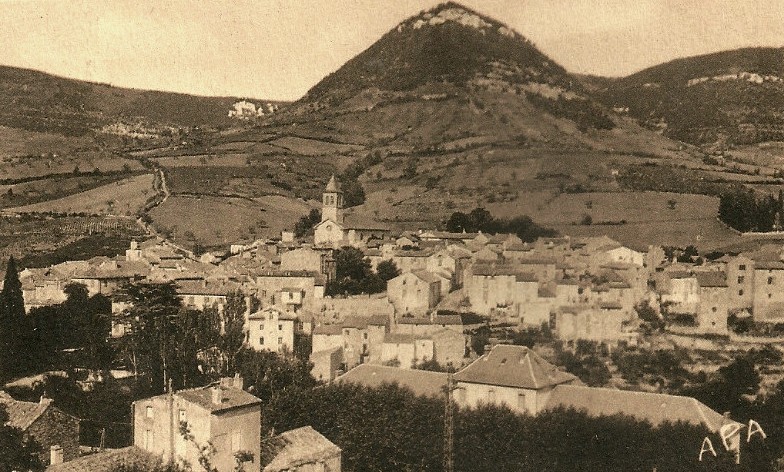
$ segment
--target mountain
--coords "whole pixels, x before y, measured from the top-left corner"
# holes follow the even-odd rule
[[[747,48],[680,59],[649,68],[624,78],[611,81],[605,86],[596,91],[596,97],[608,106],[620,109],[628,108],[628,114],[647,127],[659,130],[669,137],[695,144],[742,144],[784,140],[784,48]]]
[[[240,99],[229,97],[203,97],[177,93],[137,90],[64,78],[32,70],[4,66],[0,66],[0,125],[34,131],[46,131],[69,135],[82,135],[93,129],[118,122],[133,122],[142,121],[151,124],[174,126],[206,126],[229,125],[233,122],[227,117],[230,107]]]
[[[456,3],[448,2],[405,20],[364,51],[318,83],[301,99],[264,123],[269,127],[298,124],[296,133],[331,138],[339,141],[412,150],[433,147],[452,140],[472,139],[484,142],[552,143],[589,149],[597,136],[589,138],[582,134],[611,130],[618,124],[605,107],[594,101],[577,81],[559,65],[537,49],[529,40],[503,24]]]

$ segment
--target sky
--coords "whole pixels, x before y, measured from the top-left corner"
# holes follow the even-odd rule
[[[126,87],[207,95],[293,100],[407,18],[440,3],[435,0],[0,0],[0,46],[0,64],[35,69],[58,75]],[[784,0],[463,0],[462,4],[507,24],[531,40],[539,49],[571,72],[620,77],[675,58],[749,46],[784,46]]]

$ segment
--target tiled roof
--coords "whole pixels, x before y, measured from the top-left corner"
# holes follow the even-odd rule
[[[376,387],[386,384],[397,384],[401,387],[407,388],[418,395],[427,396],[443,396],[447,382],[447,373],[410,369],[406,369],[366,364],[361,364],[337,378],[335,382],[357,384],[372,387]]]
[[[436,283],[440,283],[439,278],[435,275],[427,271],[421,270],[416,270],[411,272],[417,277],[423,281],[430,284]]]
[[[344,319],[342,326],[348,328],[353,328],[364,329],[368,326],[386,326],[390,319],[385,315],[379,315],[361,316],[355,315],[357,316],[349,316]]]
[[[304,465],[328,459],[341,454],[341,449],[311,427],[306,426],[285,432],[276,436],[262,440],[261,449],[261,460],[262,472],[279,472],[297,470]]]
[[[342,335],[342,326],[337,324],[326,324],[324,325],[318,326],[313,329],[313,335]]]
[[[413,344],[416,338],[413,335],[400,333],[390,333],[385,336],[384,343],[397,344]]]
[[[700,287],[727,287],[726,274],[722,271],[704,271],[702,272],[695,272],[695,276]]]
[[[674,423],[679,421],[696,426],[703,426],[715,433],[728,420],[720,414],[693,398],[689,397],[645,392],[629,391],[573,385],[558,385],[552,392],[544,408],[551,409],[561,407],[582,410],[593,416],[606,416],[620,414],[631,416],[639,420],[647,421],[656,426],[668,421]]]
[[[212,394],[211,390],[213,386],[208,386],[178,391],[174,394],[185,400],[198,405],[214,414],[229,410],[255,405],[262,404],[260,399],[238,388],[226,387],[219,385],[215,385],[214,387],[222,389],[222,401],[219,405],[212,402]]]
[[[578,379],[573,375],[559,370],[526,347],[509,345],[496,345],[493,349],[454,375],[454,379],[459,382],[475,383],[531,389],[540,389],[574,381]]]
[[[333,173],[325,189],[326,192],[339,192],[341,191],[339,182],[338,182]]]
[[[64,463],[47,467],[46,472],[114,472],[120,470],[156,470],[156,466],[161,464],[160,459],[156,456],[135,446],[132,446],[123,448],[105,451],[80,457]]]
[[[18,428],[24,431],[28,428],[51,406],[52,399],[44,399],[40,402],[33,402],[19,401],[14,399],[4,391],[0,391],[0,403],[4,406],[9,417],[7,424],[13,427]]]

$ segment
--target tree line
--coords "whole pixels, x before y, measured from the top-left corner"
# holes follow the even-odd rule
[[[557,231],[537,225],[529,216],[521,216],[510,219],[496,218],[486,209],[478,207],[468,213],[454,212],[446,222],[446,230],[452,232],[480,232],[491,234],[505,233],[516,234],[522,241],[531,242],[540,237],[552,237],[557,235]]]
[[[768,232],[773,230],[777,222],[777,216],[780,216],[783,208],[781,198],[777,199],[770,195],[757,199],[753,191],[737,190],[732,192],[725,193],[720,196],[718,215],[720,220],[735,230],[742,232],[754,231],[759,232]]]

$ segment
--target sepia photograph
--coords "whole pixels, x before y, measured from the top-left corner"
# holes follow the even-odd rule
[[[0,0],[0,472],[784,472],[784,0]]]

